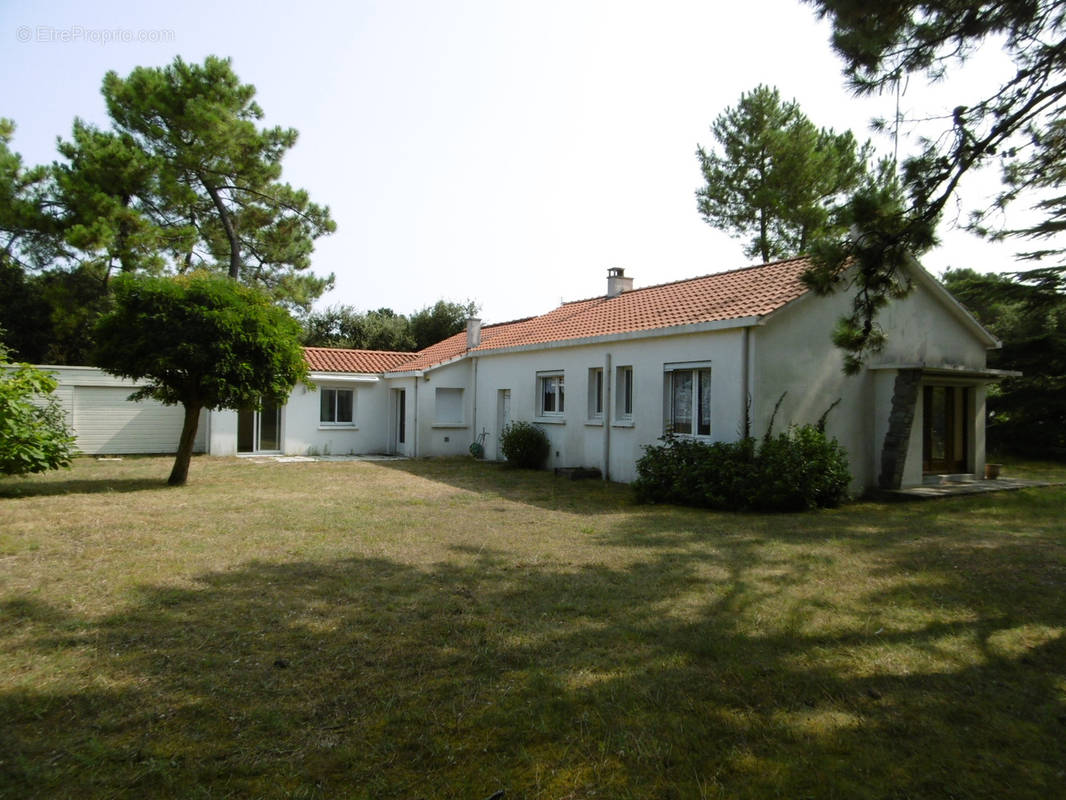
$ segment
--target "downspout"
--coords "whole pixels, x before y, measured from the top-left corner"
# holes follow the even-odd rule
[[[751,327],[745,326],[742,330],[742,353],[741,377],[742,403],[741,407],[743,416],[742,431],[743,438],[750,438],[750,409],[749,404],[750,400],[749,345]]]
[[[473,437],[472,442],[478,442],[477,419],[478,395],[478,367],[479,357],[473,357],[473,400],[472,421]]]
[[[603,395],[604,399],[603,419],[604,429],[603,462],[603,481],[610,481],[610,445],[611,423],[611,367],[612,357],[609,352],[605,356],[604,379],[603,377],[604,389]]]
[[[418,458],[420,455],[418,447],[419,435],[419,415],[418,394],[419,380],[417,376],[414,379],[414,402],[413,425],[413,457]]]

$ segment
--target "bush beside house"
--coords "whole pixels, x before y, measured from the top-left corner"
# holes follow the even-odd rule
[[[797,511],[836,506],[846,499],[850,476],[846,453],[835,439],[829,439],[817,425],[803,425],[774,436],[765,436],[760,441],[748,436],[735,442],[705,442],[668,436],[661,445],[648,446],[637,464],[638,479],[633,484],[639,502],[658,502],[726,510]]]
[[[516,421],[505,426],[501,435],[501,448],[509,463],[519,468],[538,469],[543,468],[550,452],[551,445],[548,436],[541,428],[528,422]]]

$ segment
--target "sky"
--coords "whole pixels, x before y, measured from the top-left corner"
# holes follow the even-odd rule
[[[200,63],[208,55],[229,56],[241,81],[255,85],[265,124],[297,128],[300,140],[283,162],[283,179],[329,207],[339,230],[316,243],[313,272],[336,275],[335,288],[315,303],[410,313],[440,300],[477,302],[487,323],[548,312],[560,302],[604,294],[608,267],[623,267],[636,288],[746,266],[742,243],[702,221],[693,195],[702,182],[695,150],[714,145],[710,125],[723,110],[760,83],[775,86],[820,126],[850,129],[888,155],[894,142],[869,131],[870,119],[895,115],[896,95],[857,99],[848,92],[829,42],[829,26],[798,0],[658,0],[654,4],[624,0],[353,0],[345,3],[301,2],[35,2],[0,0],[0,75],[4,75],[0,114],[17,122],[13,147],[29,165],[54,161],[56,137],[69,138],[74,117],[107,126],[100,86],[109,69],[125,76],[136,66],[165,66],[177,56]],[[914,78],[899,102],[906,119],[942,113],[995,82],[1007,63],[991,46],[931,90]],[[1011,247],[995,246],[952,228],[949,220],[941,229],[942,245],[922,259],[933,274],[964,265],[984,272],[1016,269]],[[961,192],[970,204],[995,188],[995,176],[971,180]],[[922,129],[908,124],[899,146],[903,156]]]

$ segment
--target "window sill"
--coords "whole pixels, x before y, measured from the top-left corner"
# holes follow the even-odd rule
[[[338,424],[320,423],[318,430],[323,431],[355,431],[359,430],[358,426],[346,423]]]
[[[623,420],[617,420],[612,423],[612,427],[617,428],[634,428],[636,423],[631,419],[627,419]]]
[[[464,429],[469,427],[467,424],[460,422],[454,423],[433,423],[430,428],[437,429]]]
[[[535,417],[534,422],[538,424],[559,425],[565,425],[566,423],[565,417],[561,416],[554,417]]]
[[[603,419],[587,419],[584,424],[589,427],[603,427]]]

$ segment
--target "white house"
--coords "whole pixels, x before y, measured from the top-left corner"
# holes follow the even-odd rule
[[[936,281],[916,264],[913,269],[914,292],[884,309],[879,320],[887,335],[886,348],[855,376],[843,375],[841,353],[830,343],[830,331],[852,302],[845,293],[822,298],[808,291],[800,279],[807,260],[794,259],[638,289],[620,268],[609,271],[605,295],[564,304],[545,315],[490,326],[471,319],[467,330],[416,354],[307,348],[315,391],[298,385],[285,406],[256,412],[212,412],[207,421],[207,451],[218,456],[245,453],[330,454],[386,452],[414,457],[465,454],[473,440],[483,441],[487,458],[500,458],[499,433],[510,419],[541,424],[552,442],[549,466],[595,467],[612,480],[631,481],[644,446],[655,443],[667,431],[708,441],[736,439],[744,429],[746,407],[756,436],[765,430],[778,399],[785,393],[775,425],[814,422],[838,399],[827,428],[849,452],[854,488],[914,486],[930,475],[982,473],[984,465],[985,386],[1002,375],[986,368],[986,351],[1000,344]]]

